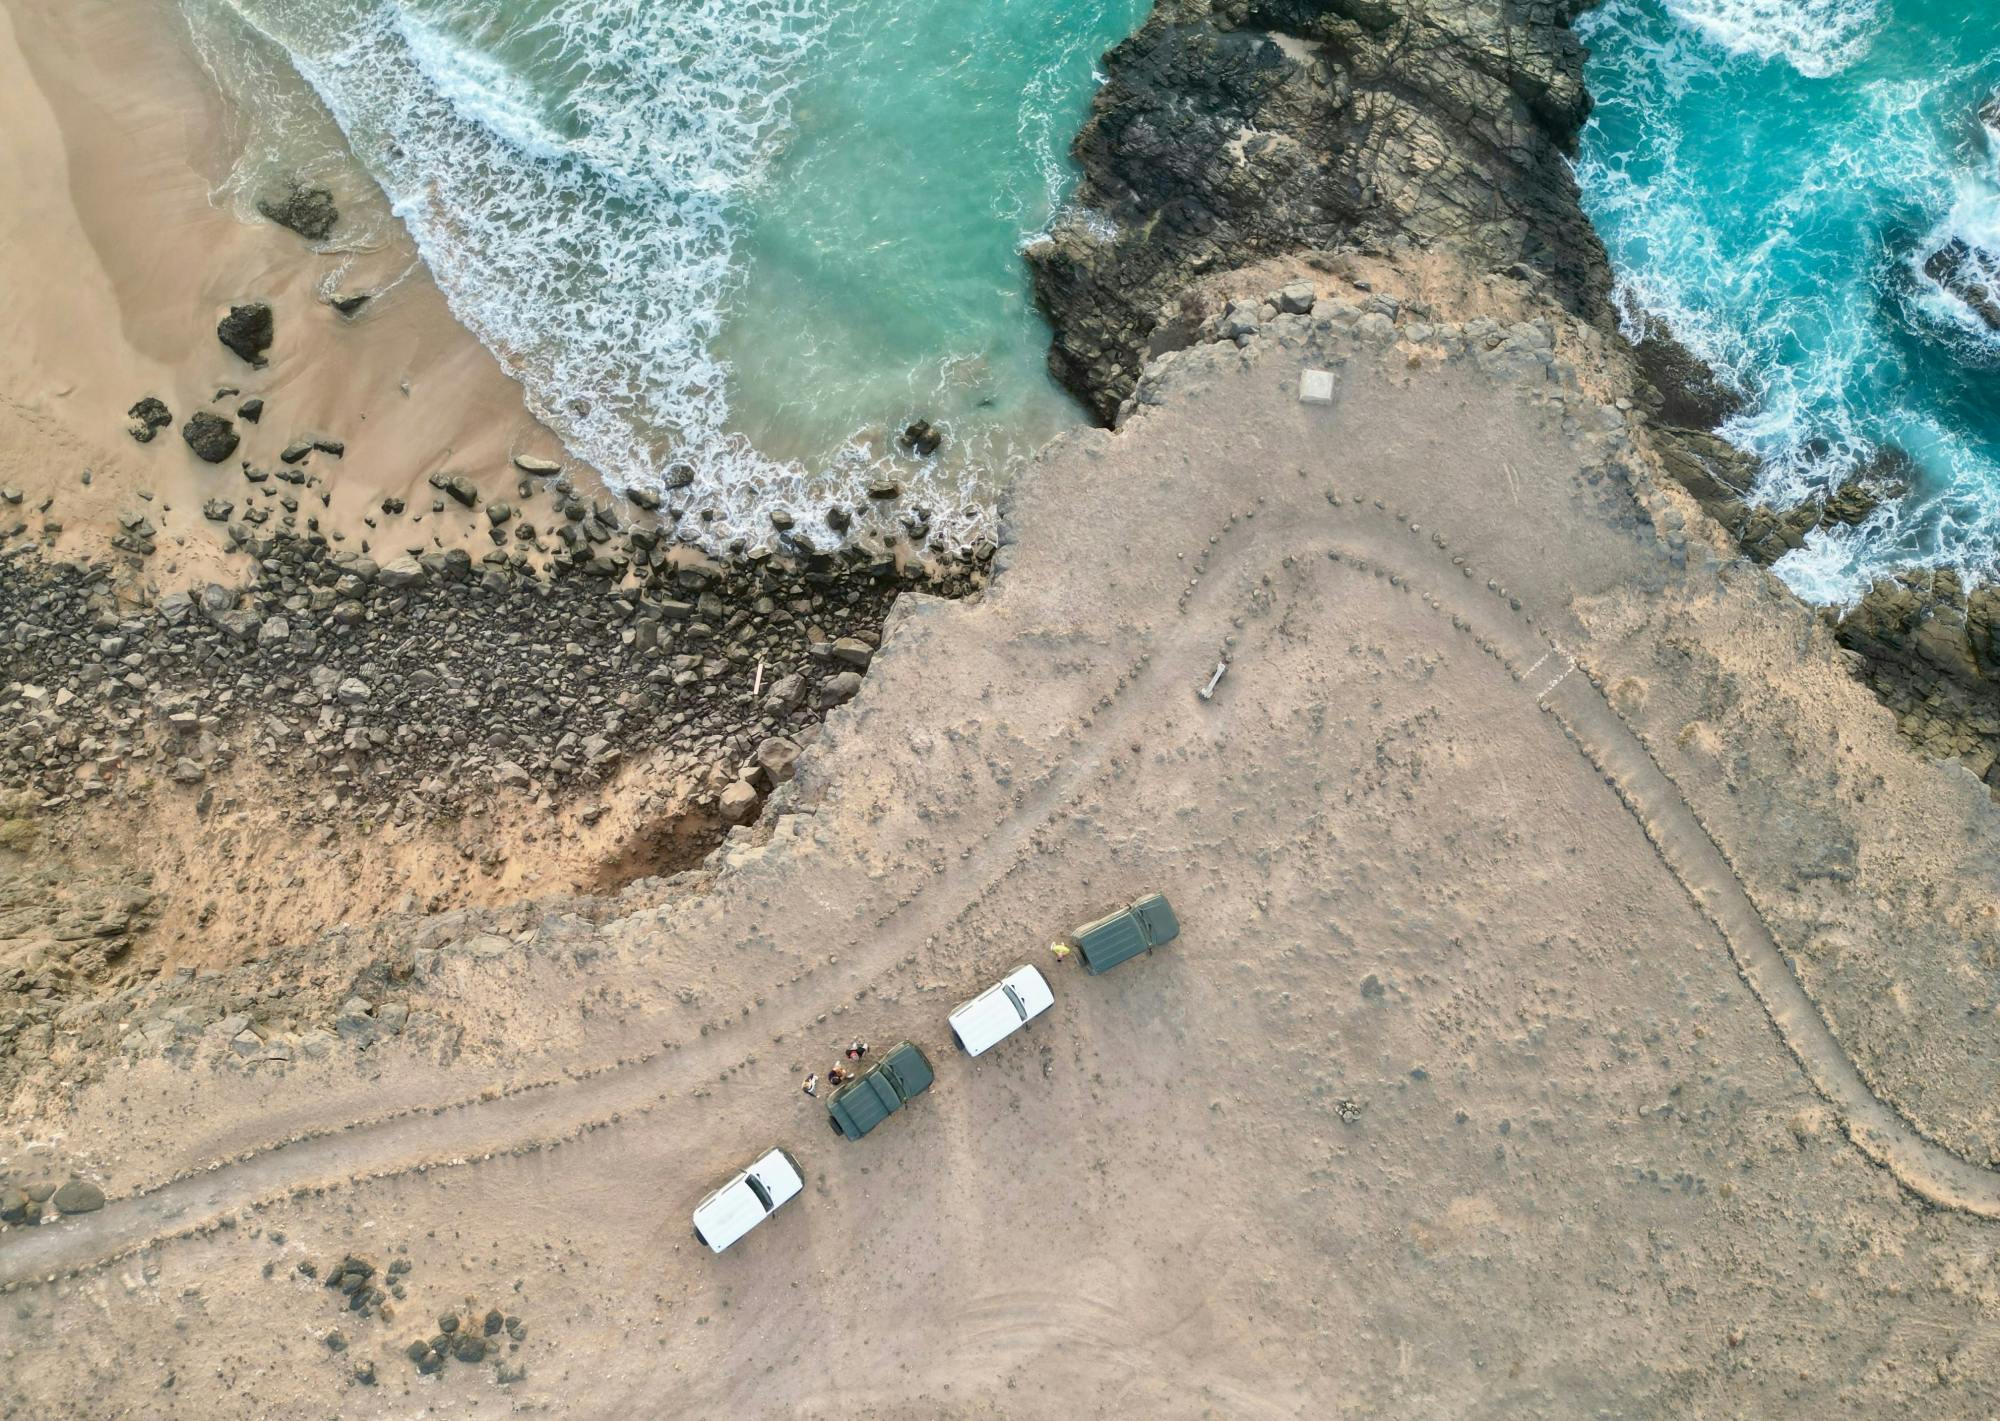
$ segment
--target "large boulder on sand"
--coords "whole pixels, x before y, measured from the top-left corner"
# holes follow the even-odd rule
[[[195,413],[182,427],[183,438],[198,456],[208,463],[218,463],[232,456],[240,442],[231,420],[207,411]]]
[[[233,307],[218,325],[217,334],[224,345],[253,366],[262,367],[267,363],[264,354],[272,342],[274,334],[273,316],[269,306],[262,303],[250,303]]]
[[[310,187],[295,181],[287,195],[278,199],[260,199],[257,204],[258,211],[269,220],[286,227],[313,241],[324,241],[329,237],[340,216],[330,193],[327,189]]]

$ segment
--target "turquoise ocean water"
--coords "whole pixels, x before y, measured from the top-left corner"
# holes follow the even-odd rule
[[[299,171],[343,189],[378,183],[460,318],[523,384],[531,407],[616,484],[657,484],[673,463],[691,465],[712,541],[766,537],[774,507],[807,517],[828,499],[855,502],[868,479],[889,472],[935,511],[941,532],[965,540],[986,528],[992,488],[1050,435],[1082,418],[1042,368],[1047,333],[1032,305],[1018,247],[1048,224],[1073,182],[1066,150],[1088,107],[1098,55],[1138,26],[1150,0],[182,0],[197,45],[236,110],[244,156],[218,196],[247,211],[286,174]],[[889,434],[916,417],[939,423],[950,439],[936,459],[919,462],[894,449]],[[361,226],[337,234],[335,246],[366,247],[383,237]]]
[[[1626,314],[1655,313],[1752,401],[1724,432],[1765,460],[1763,495],[1784,504],[1831,485],[1886,444],[1905,450],[1921,467],[1915,489],[1856,529],[1819,537],[1781,562],[1777,571],[1800,593],[1825,603],[1850,601],[1886,570],[1952,564],[1977,574],[1991,569],[2000,540],[2000,334],[1924,272],[1927,259],[1956,238],[2000,299],[2000,110],[1981,111],[2000,91],[2000,5],[1990,0],[1608,0],[1579,25],[1592,52],[1586,76],[1598,104],[1576,167],[1586,206],[1609,248]]]

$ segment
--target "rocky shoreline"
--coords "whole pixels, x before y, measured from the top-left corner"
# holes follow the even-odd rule
[[[1329,272],[1353,252],[1399,260],[1439,250],[1475,269],[1511,278],[1609,334],[1618,334],[1608,256],[1583,211],[1567,160],[1591,108],[1572,25],[1590,0],[1544,0],[1496,9],[1460,0],[1413,8],[1375,0],[1160,0],[1142,30],[1105,56],[1106,81],[1072,150],[1084,173],[1073,210],[1027,252],[1037,299],[1055,327],[1048,368],[1107,425],[1128,414],[1146,361],[1194,342],[1218,315],[1227,272],[1285,256]],[[2000,794],[2000,592],[1991,583],[1969,592],[1954,572],[1942,569],[1880,580],[1855,608],[1825,611],[1858,675],[1894,711],[1907,739],[1928,756],[1956,756]],[[1625,342],[1635,401],[1646,414],[1654,453],[1752,560],[1768,565],[1829,523],[1853,525],[1910,486],[1896,450],[1821,501],[1781,511],[1754,502],[1755,462],[1714,433],[1742,402],[1662,327]]]
[[[397,826],[471,822],[502,797],[540,806],[539,819],[594,793],[600,800],[628,763],[643,767],[624,797],[637,830],[621,850],[620,882],[695,867],[736,826],[754,822],[826,712],[858,692],[893,602],[906,590],[961,597],[981,584],[980,567],[899,567],[894,560],[743,558],[729,564],[673,560],[618,581],[560,562],[543,572],[475,566],[461,549],[380,563],[322,540],[282,533],[245,542],[251,559],[242,585],[207,583],[147,599],[111,567],[45,562],[27,550],[0,557],[0,629],[8,666],[0,697],[0,971],[0,1083],[12,1082],[15,1056],[45,1057],[52,1023],[102,993],[152,992],[170,962],[145,936],[167,897],[187,892],[127,865],[61,873],[43,866],[37,850],[92,817],[134,818],[164,800],[190,802],[196,831],[228,859],[223,819],[282,814],[297,828],[262,827],[326,845],[344,828],[364,836]],[[467,838],[461,851],[491,869],[513,846],[492,832]],[[261,991],[271,985],[269,965],[253,965]],[[352,995],[348,973],[327,990]]]

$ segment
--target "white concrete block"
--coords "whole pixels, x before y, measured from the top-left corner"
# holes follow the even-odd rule
[[[1333,372],[1326,370],[1308,369],[1301,372],[1299,396],[1301,402],[1307,404],[1330,405],[1333,399],[1334,387]]]

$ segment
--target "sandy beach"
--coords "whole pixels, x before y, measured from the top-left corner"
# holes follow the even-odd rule
[[[519,388],[452,316],[404,237],[364,252],[316,252],[306,239],[269,223],[244,223],[209,200],[232,162],[226,118],[172,5],[23,3],[6,7],[5,185],[16,196],[1,232],[12,270],[35,275],[15,288],[1,373],[8,396],[0,478],[26,495],[30,535],[52,522],[62,531],[41,541],[57,557],[104,551],[123,511],[142,510],[172,549],[147,577],[164,585],[229,572],[218,528],[199,512],[207,498],[249,496],[233,461],[213,468],[194,458],[174,430],[201,408],[231,414],[245,398],[266,400],[262,422],[239,424],[242,457],[269,467],[296,437],[328,437],[346,443],[343,459],[313,458],[329,501],[312,512],[345,539],[398,549],[469,545],[485,522],[454,506],[438,517],[427,477],[450,471],[506,498],[520,482],[512,454],[564,459],[562,448],[524,409]],[[273,306],[276,332],[265,369],[252,368],[213,337],[229,307],[252,300]],[[147,394],[166,401],[176,425],[147,446],[132,443],[125,410]],[[321,300],[321,282],[350,263],[343,290],[393,289],[348,319]],[[407,519],[385,519],[379,504],[393,494],[409,503]],[[378,192],[341,193],[355,207],[382,203]],[[588,469],[576,468],[580,489],[598,490]]]
[[[349,321],[318,299],[338,255],[212,206],[228,128],[166,7],[3,0],[0,35],[4,267],[39,274],[16,292],[0,362],[0,527],[0,751],[0,1416],[139,1417],[1321,1418],[1990,1416],[2000,1404],[1993,1312],[2000,1255],[2000,1058],[1990,1049],[2000,830],[1990,789],[1952,749],[1921,755],[1829,621],[1789,595],[1689,490],[1642,361],[1562,283],[1446,242],[1260,251],[1186,281],[1145,339],[1103,317],[1124,244],[1078,276],[1089,321],[1064,358],[1101,369],[1112,424],[1058,438],[1007,495],[1000,543],[917,567],[874,546],[708,564],[671,555],[672,518],[510,461],[561,452],[419,270]],[[802,1084],[858,1041],[924,1051],[937,1081],[863,1140],[842,1140]],[[803,1190],[719,1257],[690,1234],[696,1202],[773,1145],[799,1162]],[[241,459],[266,470],[298,435],[344,441],[298,485],[195,459],[179,420],[257,396]],[[1052,944],[1150,891],[1171,897],[1181,935],[1097,977]],[[1021,963],[1047,975],[1054,1007],[975,1060],[946,1014]],[[214,339],[216,320],[244,299],[272,305],[270,365],[254,370]],[[172,406],[176,427],[135,444],[124,413],[144,393]],[[355,268],[386,281],[409,257],[386,247]],[[137,508],[157,549],[130,551]]]

